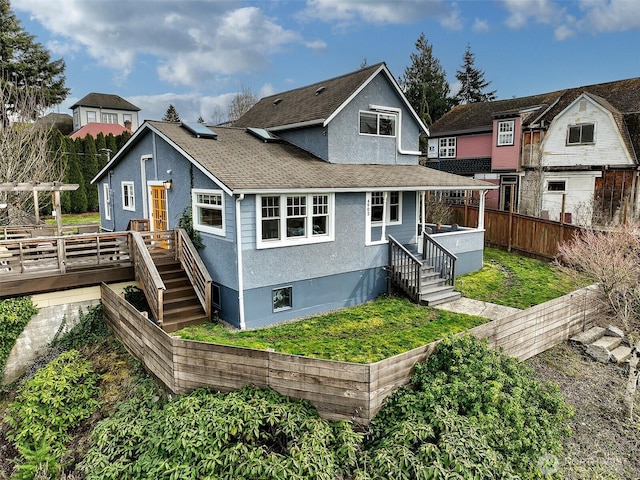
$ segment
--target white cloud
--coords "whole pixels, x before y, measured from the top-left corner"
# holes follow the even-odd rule
[[[238,7],[238,2],[208,1],[153,2],[114,0],[110,1],[60,0],[53,2],[38,0],[13,0],[13,9],[25,11],[57,37],[51,45],[52,51],[58,54],[72,52],[82,48],[100,65],[111,68],[122,81],[135,67],[136,60],[142,56],[150,56],[156,64],[159,76],[170,84],[193,86],[225,75],[258,71],[268,63],[270,55],[293,43],[303,43],[299,34],[283,27],[257,7]]]
[[[327,44],[325,41],[319,40],[313,40],[315,41],[311,41],[305,42],[305,46],[311,50],[319,51],[326,50],[327,48]]]
[[[486,20],[476,18],[472,26],[472,31],[478,33],[488,32],[490,29],[488,21]]]
[[[640,10],[637,1],[629,0],[588,0],[581,3],[581,9],[586,12],[584,19],[580,22],[581,26],[584,30],[588,30],[602,32],[621,31],[635,29],[640,29]]]
[[[503,0],[503,4],[510,13],[506,21],[506,25],[512,29],[519,29],[527,26],[530,19],[537,23],[548,24],[555,24],[564,14],[564,8],[549,0]]]
[[[199,116],[203,117],[207,123],[217,123],[223,119],[217,117],[222,114],[226,120],[227,108],[234,94],[225,94],[217,96],[208,96],[195,92],[182,94],[167,93],[158,95],[136,96],[127,97],[128,101],[141,108],[140,116],[140,120],[160,120],[164,115],[168,109],[169,105],[173,105],[180,116],[181,120],[188,122],[196,122]]]
[[[351,24],[363,21],[367,23],[378,24],[396,24],[413,23],[428,18],[440,18],[443,24],[450,25],[457,29],[459,25],[456,17],[455,4],[448,8],[443,0],[406,0],[399,2],[385,2],[378,0],[308,0],[306,8],[299,14],[300,18],[307,20],[318,20],[329,23],[334,23],[343,28]]]

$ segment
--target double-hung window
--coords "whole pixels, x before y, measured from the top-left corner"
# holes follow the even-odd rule
[[[315,243],[333,240],[333,208],[334,198],[333,194],[286,194],[284,195],[266,195],[257,197],[257,248],[267,248],[294,244]]]
[[[402,213],[402,197],[401,192],[396,191],[387,192],[387,200],[386,217],[385,222],[387,225],[392,224],[397,224],[401,223]],[[371,224],[381,224],[383,219],[384,211],[384,192],[371,192],[370,196],[371,214]]]
[[[224,209],[224,192],[216,190],[193,189],[192,192],[192,201],[193,225],[195,230],[207,233],[223,236],[225,235]]]
[[[102,113],[101,118],[103,123],[117,124],[118,122],[118,115],[115,113]]]
[[[124,210],[135,211],[135,206],[134,183],[132,182],[126,181],[121,183],[122,189],[122,205]]]
[[[439,138],[439,158],[456,158],[456,137],[448,137],[444,138]]]
[[[396,136],[396,115],[392,113],[365,111],[361,111],[359,115],[359,130],[360,134],[387,136]]]
[[[588,124],[571,125],[568,127],[567,138],[567,145],[594,144],[594,134],[595,130],[593,122]]]
[[[514,145],[515,121],[513,120],[506,121],[502,121],[498,122],[497,145],[502,146]]]
[[[86,114],[87,119],[87,123],[95,123],[96,121],[96,112],[94,111],[87,111]]]

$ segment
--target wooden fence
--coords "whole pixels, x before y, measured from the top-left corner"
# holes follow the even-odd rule
[[[168,335],[136,310],[125,300],[103,284],[102,289],[103,308],[106,320],[116,335],[136,358],[170,390],[175,393],[184,393],[200,387],[208,387],[218,391],[231,391],[247,385],[270,387],[293,398],[308,400],[315,406],[322,417],[333,420],[349,420],[366,425],[380,409],[386,397],[399,386],[409,383],[415,363],[426,360],[436,347],[436,342],[372,364],[361,364],[332,361],[245,348],[219,345],[181,339]],[[488,339],[490,346],[503,350],[508,354],[524,360],[565,340],[592,324],[599,313],[599,308],[592,290],[587,288],[472,329],[469,333]]]
[[[557,254],[558,244],[563,241],[570,240],[576,231],[582,231],[581,227],[554,221],[496,210],[485,209],[485,244],[531,256],[546,259],[554,259]],[[454,222],[464,226],[470,226],[475,227],[478,223],[478,207],[451,206],[454,216]]]

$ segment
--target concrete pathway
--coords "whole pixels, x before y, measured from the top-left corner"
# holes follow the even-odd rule
[[[459,299],[432,307],[457,313],[461,313],[478,316],[492,320],[496,320],[520,311],[521,310],[513,307],[504,306],[462,297]]]

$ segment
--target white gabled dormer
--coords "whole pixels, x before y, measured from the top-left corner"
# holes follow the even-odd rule
[[[557,167],[627,166],[635,164],[634,157],[626,133],[621,113],[608,102],[600,97],[585,92],[580,95],[568,106],[553,119],[542,143],[544,166],[552,168]]]

